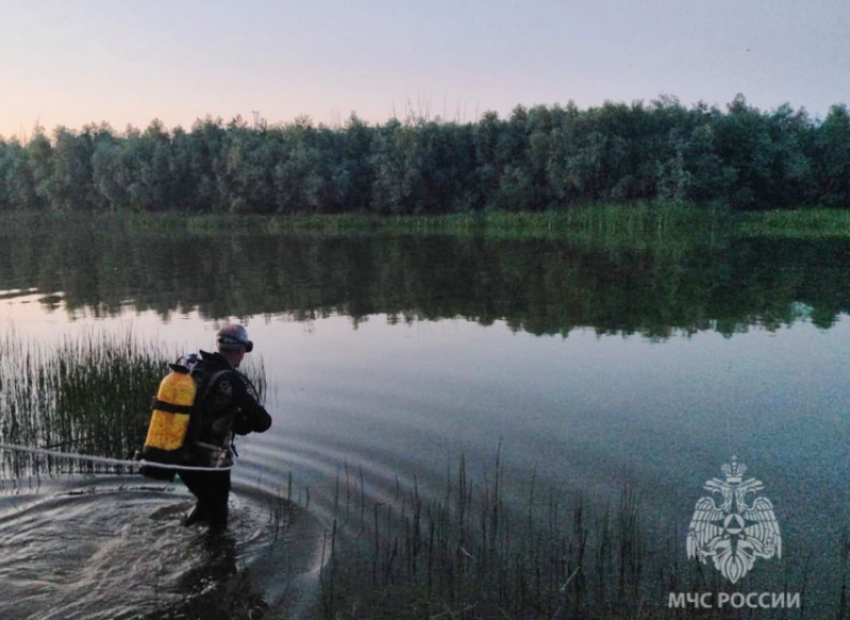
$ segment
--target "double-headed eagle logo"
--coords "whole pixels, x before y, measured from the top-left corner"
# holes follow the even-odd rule
[[[697,502],[687,536],[687,558],[698,558],[704,564],[711,558],[715,566],[729,582],[735,583],[751,570],[757,558],[769,559],[775,556],[781,559],[782,541],[779,526],[770,500],[765,497],[755,497],[750,505],[746,503],[748,494],[755,494],[764,488],[764,483],[754,478],[742,479],[747,470],[745,465],[737,463],[737,458],[733,455],[731,464],[724,464],[721,469],[726,480],[715,478],[707,481],[704,488],[714,494],[720,494],[722,501],[718,506],[712,496],[700,498]]]

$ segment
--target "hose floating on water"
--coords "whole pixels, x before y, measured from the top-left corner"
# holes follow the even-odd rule
[[[204,467],[167,464],[143,460],[127,460],[68,453],[51,450],[34,448],[12,444],[0,443],[0,451],[7,451],[22,452],[47,456],[114,465],[139,468],[144,467],[149,467],[180,471],[203,471],[218,472],[231,470],[235,465],[220,467]]]

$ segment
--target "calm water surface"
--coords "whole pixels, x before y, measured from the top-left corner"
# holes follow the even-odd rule
[[[248,567],[267,602],[297,593],[306,600],[315,582],[321,536],[328,524],[336,476],[362,469],[368,499],[389,499],[398,485],[418,483],[425,496],[439,496],[446,473],[464,455],[474,477],[490,473],[500,444],[512,498],[521,503],[532,475],[583,496],[598,508],[615,502],[626,481],[637,485],[649,530],[676,540],[675,562],[684,563],[686,530],[703,485],[735,454],[765,486],[783,530],[783,559],[758,562],[747,588],[771,592],[787,581],[799,592],[805,572],[807,613],[824,618],[833,613],[840,589],[837,546],[850,518],[848,475],[850,381],[850,244],[837,241],[730,240],[689,246],[622,248],[546,239],[440,236],[342,236],[150,233],[75,225],[0,236],[0,326],[54,345],[65,335],[95,330],[132,332],[187,350],[212,349],[217,327],[226,319],[245,322],[269,376],[267,406],[276,421],[268,433],[240,439],[232,526],[224,543],[178,526],[192,499],[182,486],[147,485],[134,476],[65,476],[26,481],[4,480],[0,498],[0,615],[25,618],[62,617],[139,617],[182,600],[201,579],[180,576],[202,574],[224,556],[233,566]],[[298,510],[285,538],[270,532],[269,507],[291,472],[298,495],[310,487],[311,505]],[[297,545],[284,566],[271,550],[278,544]]]

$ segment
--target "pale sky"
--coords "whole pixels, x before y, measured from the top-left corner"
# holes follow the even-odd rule
[[[36,1],[0,0],[0,136],[29,134],[37,120],[50,131],[61,123],[76,130],[88,122],[106,121],[119,131],[129,124],[142,128],[157,117],[170,129],[210,114],[228,120],[239,114],[250,121],[254,109],[271,123],[291,121],[301,113],[329,125],[355,111],[369,122],[385,122],[395,111],[404,118],[408,101],[430,103],[430,115],[470,121],[487,109],[507,115],[514,106],[576,102],[581,108],[613,101],[651,100],[664,93],[678,96],[687,106],[700,100],[724,106],[739,92],[761,109],[772,109],[785,102],[823,117],[833,103],[850,103],[850,0],[534,0],[326,1],[322,0],[227,2],[208,0],[85,1],[65,0]]]

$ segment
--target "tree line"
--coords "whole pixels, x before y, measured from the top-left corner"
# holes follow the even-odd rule
[[[118,133],[105,123],[85,125],[79,132],[59,126],[50,137],[40,126],[28,141],[0,139],[0,210],[109,212],[114,211],[283,214],[314,213],[442,214],[497,209],[508,211],[539,211],[600,202],[671,201],[701,205],[724,204],[735,210],[808,206],[850,207],[850,114],[846,105],[833,105],[825,119],[812,119],[804,109],[795,110],[786,104],[768,112],[757,109],[740,94],[724,110],[702,103],[687,107],[669,96],[652,102],[612,103],[580,110],[575,104],[515,108],[506,119],[488,111],[472,124],[415,116],[372,125],[352,115],[342,127],[315,126],[307,116],[287,124],[250,126],[239,116],[228,123],[210,117],[196,121],[189,132],[180,127],[169,131],[156,119],[144,131],[131,127]]]

